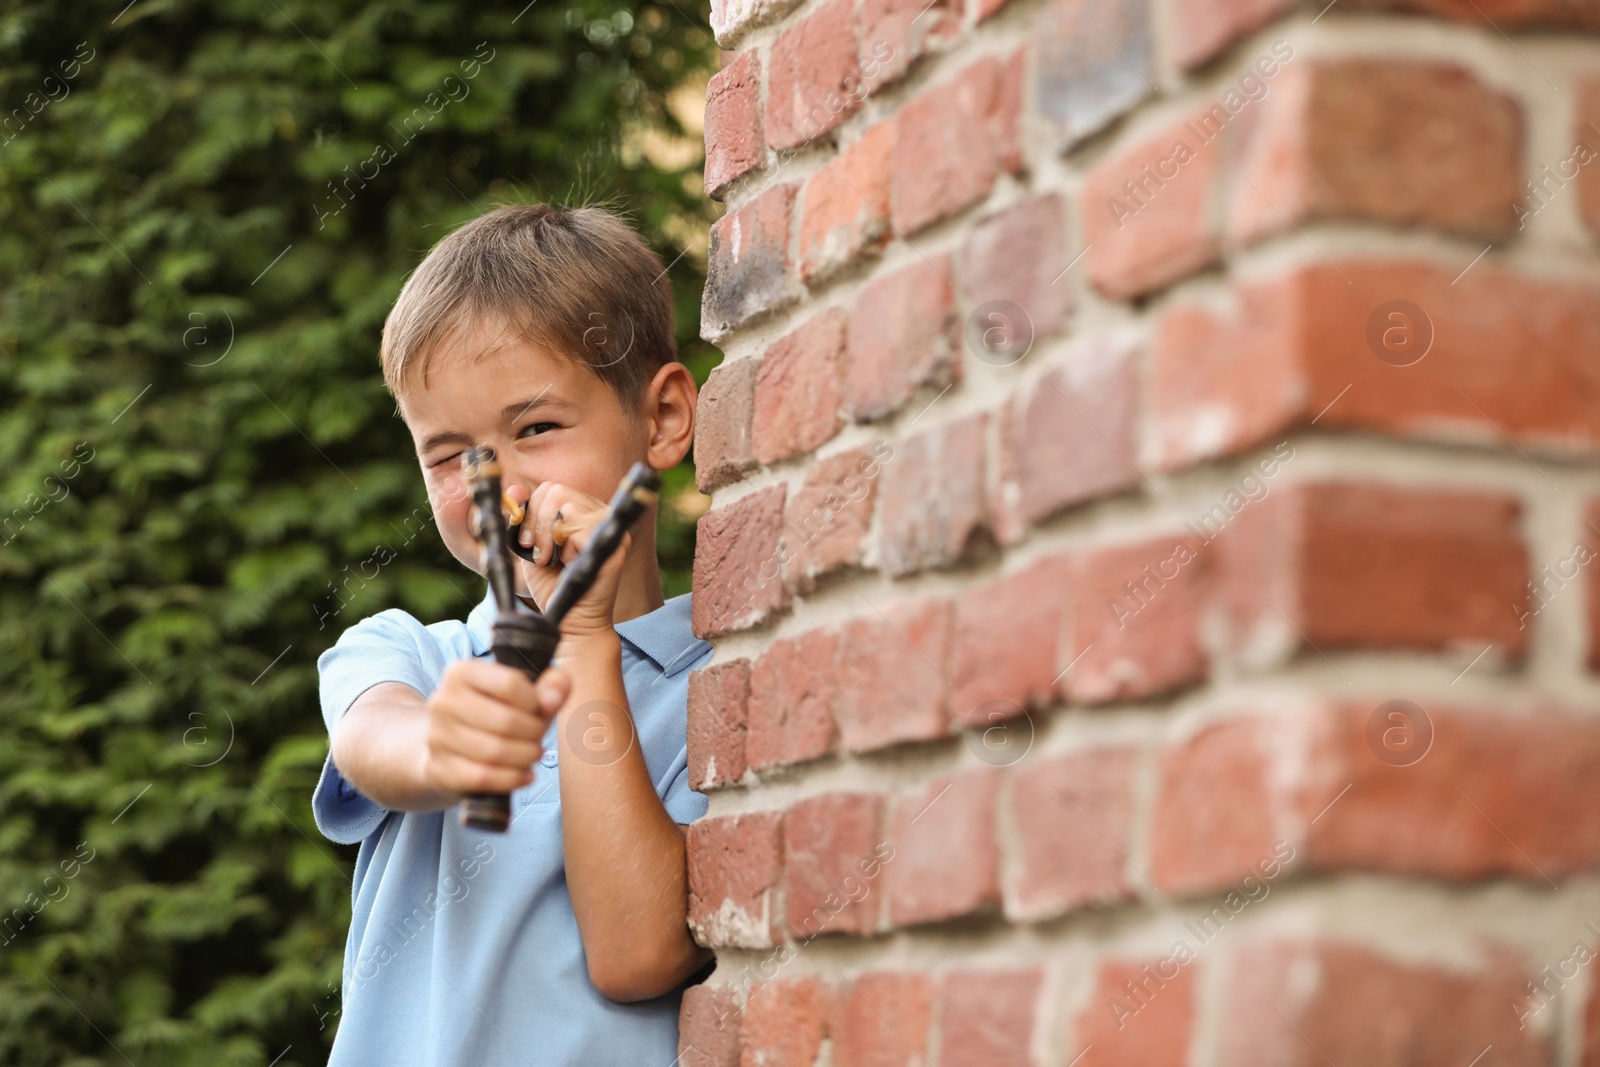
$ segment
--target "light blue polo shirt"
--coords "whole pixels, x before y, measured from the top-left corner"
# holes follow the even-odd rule
[[[360,843],[353,884],[353,914],[344,956],[342,1002],[329,1067],[606,1067],[670,1067],[676,1057],[679,993],[632,1005],[610,1002],[592,986],[564,875],[556,726],[552,724],[534,782],[513,794],[510,831],[497,835],[461,827],[456,809],[422,814],[385,810],[350,786],[328,758],[312,799],[317,828],[336,843]],[[686,694],[689,671],[708,662],[713,647],[690,632],[691,596],[685,593],[644,616],[619,623],[624,682],[648,770],[669,816],[684,825],[704,814],[708,800],[687,785]],[[424,625],[402,610],[388,609],[351,627],[318,660],[322,712],[329,731],[362,692],[380,682],[401,682],[428,697],[450,661],[489,655],[493,602],[487,594],[465,620]]]

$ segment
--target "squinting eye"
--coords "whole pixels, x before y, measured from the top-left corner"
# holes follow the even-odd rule
[[[458,460],[462,453],[457,452],[428,465],[430,469],[438,469],[454,461]]]

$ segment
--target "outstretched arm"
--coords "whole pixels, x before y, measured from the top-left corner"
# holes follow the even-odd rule
[[[546,670],[536,685],[515,669],[485,661],[462,659],[448,665],[434,694],[426,700],[412,687],[396,682],[379,683],[363,692],[336,725],[331,738],[332,761],[348,782],[382,807],[397,811],[424,812],[450,808],[469,792],[509,793],[531,782],[550,719],[567,694],[571,680],[559,669]]]

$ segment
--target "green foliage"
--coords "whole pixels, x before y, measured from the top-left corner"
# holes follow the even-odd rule
[[[712,62],[710,39],[673,0],[586,0],[486,8],[427,0],[141,0],[79,5],[23,0],[0,16],[0,558],[0,1063],[160,1067],[323,1063],[333,1031],[355,849],[331,846],[314,831],[307,801],[326,750],[314,661],[348,624],[391,605],[430,620],[464,617],[483,586],[448,556],[433,530],[409,439],[377,372],[380,325],[407,272],[445,231],[502,201],[607,197],[620,203],[668,262],[682,249],[668,236],[705,230],[704,207],[693,178],[628,148],[630,129],[682,135],[666,95]],[[701,279],[693,255],[673,266],[684,356],[701,380],[716,356],[696,340]],[[693,527],[663,510],[667,593],[686,591]],[[365,562],[386,547],[396,558],[379,569]]]

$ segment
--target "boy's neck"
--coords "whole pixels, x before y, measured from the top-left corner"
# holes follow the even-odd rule
[[[643,537],[634,539],[624,564],[614,609],[614,622],[621,623],[656,610],[665,603],[653,535],[645,545]]]

